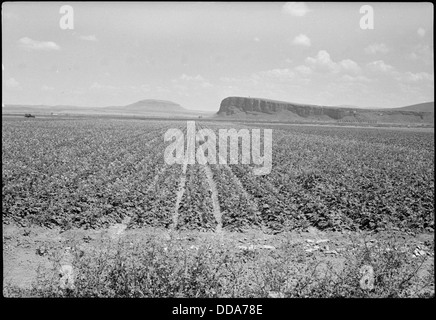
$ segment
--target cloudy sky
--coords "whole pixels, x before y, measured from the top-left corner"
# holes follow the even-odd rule
[[[189,109],[217,111],[221,100],[228,96],[251,96],[302,103],[329,105],[350,105],[373,108],[396,107],[434,100],[433,45],[433,8],[431,3],[264,3],[260,2],[222,3],[218,2],[162,3],[115,3],[61,3],[2,3],[2,23],[3,103],[8,104],[56,104],[90,106],[124,105],[143,99],[162,99],[174,101]],[[363,16],[359,9],[366,4],[371,4],[374,14],[374,29],[362,29],[360,23]],[[74,11],[73,29],[61,29],[61,5],[70,5]]]

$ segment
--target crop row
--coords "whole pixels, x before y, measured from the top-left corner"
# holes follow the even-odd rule
[[[3,129],[3,159],[2,174],[3,218],[7,221],[11,219],[24,224],[31,222],[49,226],[53,225],[85,227],[98,227],[121,221],[126,215],[134,213],[136,200],[142,196],[141,191],[154,176],[155,167],[163,163],[163,152],[161,160],[150,158],[158,153],[149,152],[163,146],[161,139],[164,127],[160,124],[143,126],[139,122],[129,126],[124,123],[106,123],[79,121],[63,123],[58,128],[59,122],[41,122],[23,124],[17,129],[16,124],[9,126],[9,122]]]
[[[236,229],[259,224],[275,232],[303,227],[310,225],[329,230],[358,229],[381,230],[394,227],[406,230],[433,230],[434,224],[434,139],[431,134],[424,132],[395,131],[386,129],[358,129],[304,127],[300,128],[292,127],[288,130],[282,128],[274,130],[272,154],[273,164],[271,173],[264,176],[255,176],[252,172],[253,165],[229,165],[231,171],[225,170],[223,165],[212,166],[220,195],[220,203],[223,213],[223,226],[233,225]],[[248,202],[254,203],[258,214],[254,215],[247,203],[240,206],[240,193],[249,194]],[[238,190],[230,182],[236,179],[242,186],[243,190]],[[251,220],[256,216],[256,224]],[[242,157],[239,153],[239,164]]]
[[[288,207],[294,208],[313,225],[321,229],[341,230],[346,229],[383,229],[393,227],[405,229],[433,229],[434,174],[434,155],[426,149],[417,150],[413,148],[408,149],[398,144],[390,144],[381,137],[379,142],[371,142],[328,135],[324,136],[284,131],[276,134],[276,143],[273,148],[273,171],[265,177],[256,177],[254,183],[260,186],[265,185],[262,181],[266,180],[278,190],[280,195],[287,200]]]
[[[230,231],[241,231],[248,228],[255,227],[260,227],[259,217],[259,213],[256,208],[249,201],[239,189],[237,184],[233,180],[231,173],[222,165],[211,165],[210,167],[213,174],[213,178],[216,184],[221,215],[222,225],[223,229]]]
[[[17,121],[3,120],[2,137],[2,185],[3,221],[25,225],[31,223],[48,226],[93,228],[106,227],[130,217],[130,227],[170,227],[177,216],[177,229],[214,230],[217,225],[210,181],[210,170],[216,188],[223,229],[236,232],[249,228],[261,228],[267,232],[278,232],[312,226],[327,230],[360,229],[381,230],[393,227],[409,230],[434,230],[434,138],[431,133],[396,129],[342,128],[303,126],[276,126],[273,131],[272,168],[270,175],[257,176],[252,173],[253,164],[211,164],[207,175],[201,165],[188,165],[185,172],[182,164],[166,165],[163,156],[166,145],[162,137],[166,129],[184,124],[147,121],[123,120],[46,120],[34,119]],[[206,126],[216,131],[225,124],[202,123],[197,129]]]
[[[187,165],[185,190],[178,208],[178,214],[177,229],[182,230],[186,229],[193,230],[191,229],[207,231],[216,230],[217,222],[213,214],[212,194],[205,175],[199,164]]]

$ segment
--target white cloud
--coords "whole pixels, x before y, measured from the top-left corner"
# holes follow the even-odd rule
[[[227,84],[231,84],[234,89],[236,84],[239,87],[250,88],[251,90],[266,89],[267,87],[274,88],[277,86],[285,84],[291,84],[297,79],[301,84],[302,80],[297,77],[295,72],[289,68],[285,68],[281,69],[277,68],[275,69],[266,70],[253,73],[250,75],[239,78],[227,77],[221,77],[219,80]]]
[[[286,2],[282,8],[282,11],[293,16],[300,17],[305,16],[310,10],[304,2]]]
[[[325,50],[321,50],[313,57],[307,57],[304,64],[294,66],[285,68],[278,68],[256,72],[250,75],[239,78],[220,78],[221,81],[227,84],[226,89],[226,93],[241,94],[240,92],[249,92],[248,95],[269,96],[273,99],[292,101],[292,96],[302,94],[301,101],[304,101],[304,97],[312,86],[317,86],[321,81],[325,86],[334,85],[336,89],[332,92],[342,95],[347,94],[352,98],[354,92],[365,92],[366,88],[372,81],[362,74],[362,68],[354,61],[350,59],[344,59],[337,62],[333,61],[329,53]],[[321,99],[318,101],[323,101],[323,97],[317,92],[317,98],[306,96],[312,103],[316,103],[314,99]]]
[[[19,42],[23,48],[31,50],[41,50],[45,51],[56,50],[60,50],[60,47],[55,43],[51,41],[41,41],[33,40],[27,37],[24,37],[19,40]]]
[[[394,80],[405,83],[411,84],[421,82],[433,83],[434,79],[434,75],[426,72],[420,72],[414,73],[409,71],[405,72],[401,72],[397,70],[392,66],[386,63],[382,60],[378,60],[367,64],[368,69],[373,72],[389,75]]]
[[[365,48],[365,53],[370,54],[375,54],[379,53],[386,54],[389,50],[389,48],[383,43],[374,43]]]
[[[324,50],[320,50],[317,55],[316,57],[308,57],[305,59],[306,63],[313,65],[319,64],[322,65],[327,65],[331,63],[332,63],[330,56],[328,52]]]
[[[369,78],[361,75],[355,76],[353,76],[346,74],[339,79],[348,82],[364,82],[369,83],[372,81]]]
[[[260,42],[261,41],[260,38],[256,37],[253,39],[255,42]]]
[[[9,78],[11,79],[8,79],[3,82],[6,88],[11,89],[21,89],[21,86],[19,82],[14,78]]]
[[[346,59],[339,61],[341,62],[336,62],[332,60],[329,53],[325,50],[320,50],[315,57],[307,57],[305,60],[307,66],[311,67],[312,70],[316,70],[322,72],[328,72],[337,74],[343,72],[343,73],[360,74],[361,70],[360,66],[354,61],[350,59]]]
[[[315,68],[322,71],[339,72],[339,67],[336,63],[331,60],[330,55],[327,51],[321,49],[315,57],[307,57],[305,60],[306,63],[314,68]]]
[[[304,75],[308,75],[312,74],[312,69],[308,67],[305,65],[300,65],[296,67],[295,66],[295,71],[296,71],[301,74]]]
[[[430,82],[434,81],[434,77],[433,75],[426,72],[417,72],[419,73],[406,72],[406,73],[398,78],[398,80],[402,80],[406,82],[413,82],[426,81],[430,81]]]
[[[425,64],[432,64],[433,60],[433,48],[432,48],[428,45],[419,44],[412,49],[413,51],[407,57],[413,60],[422,62]]]
[[[382,60],[378,60],[367,64],[367,67],[371,70],[376,72],[387,73],[394,71],[394,67],[388,64],[387,64]]]
[[[97,39],[95,35],[82,35],[78,37],[82,40],[89,41],[97,41]]]
[[[348,59],[347,59],[340,61],[339,64],[344,71],[354,73],[360,73],[361,69],[357,63],[352,60]]]
[[[300,90],[302,86],[306,85],[310,82],[310,78],[304,77],[292,69],[288,68],[274,68],[276,69],[264,70],[239,77],[221,77],[220,80],[224,85],[217,86],[221,89],[221,95],[231,95],[254,96],[279,100],[286,100],[293,101],[286,97],[290,94],[292,97],[292,92]]]
[[[294,38],[293,43],[295,45],[307,46],[311,46],[311,41],[309,37],[303,34],[300,34]]]
[[[191,76],[184,74],[183,73],[180,77],[181,80],[190,81],[204,81],[204,79],[201,75]]]
[[[426,33],[426,30],[420,27],[417,31],[418,36],[420,37],[424,37]]]

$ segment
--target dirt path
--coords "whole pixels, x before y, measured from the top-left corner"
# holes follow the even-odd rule
[[[186,159],[185,160],[182,169],[182,173],[180,177],[179,190],[178,188],[176,202],[172,218],[173,222],[171,226],[171,230],[176,230],[177,226],[178,217],[179,213],[178,212],[181,200],[182,200],[185,190],[186,180],[187,164],[188,166]]]
[[[111,226],[108,228],[108,232],[109,236],[113,239],[117,239],[122,236],[127,228],[129,223],[131,219],[130,217],[125,217],[123,221],[120,223],[115,224]]]
[[[238,178],[233,172],[231,168],[227,165],[223,165],[226,171],[227,170],[228,171],[233,183],[235,184],[238,190],[237,190],[250,205],[251,207],[250,209],[254,211],[254,212],[259,211],[257,202],[253,199],[253,198],[247,191],[244,187],[240,180]]]
[[[201,165],[202,169],[203,169],[206,176],[209,187],[211,191],[211,197],[213,209],[213,213],[215,218],[217,222],[216,232],[221,232],[222,230],[222,216],[220,208],[220,204],[219,204],[217,187],[213,178],[213,174],[209,166],[207,165]]]
[[[259,211],[257,202],[252,198],[252,197],[246,190],[241,182],[233,172],[231,168],[230,168],[228,164],[218,164],[223,167],[224,167],[224,169],[228,171],[230,178],[231,176],[232,183],[236,186],[238,190],[237,190],[249,204],[252,211],[255,212]],[[217,163],[222,163],[224,162],[222,156],[218,154],[219,162]]]

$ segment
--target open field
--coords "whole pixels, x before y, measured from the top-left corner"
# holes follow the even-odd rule
[[[322,261],[328,260],[336,267],[343,266],[349,237],[394,237],[393,247],[401,248],[396,241],[406,241],[402,252],[409,257],[400,263],[425,256],[425,271],[432,266],[434,223],[434,134],[431,129],[397,128],[372,128],[290,125],[244,124],[202,121],[197,123],[198,128],[208,128],[216,131],[221,128],[273,128],[272,170],[269,175],[257,176],[252,173],[253,165],[232,164],[188,165],[179,164],[167,165],[164,161],[164,133],[170,128],[186,129],[186,121],[79,118],[38,118],[32,119],[4,117],[2,121],[2,173],[3,229],[8,238],[4,242],[4,260],[9,260],[4,272],[16,269],[10,283],[21,286],[24,274],[38,261],[45,263],[67,247],[86,245],[85,236],[96,241],[96,235],[104,231],[109,239],[126,238],[148,244],[150,235],[156,235],[159,254],[165,252],[163,243],[190,234],[194,251],[206,244],[220,248],[237,248],[237,243],[248,246],[239,250],[237,263],[232,267],[248,268],[258,258],[267,263],[269,255],[260,254],[248,245],[261,243],[274,247],[266,248],[287,257],[300,256],[301,267],[309,267],[313,257]],[[284,292],[285,296],[316,296],[315,290],[292,295],[290,282],[284,288],[262,287],[262,276],[254,289],[238,288],[233,291],[197,292],[199,296],[268,296],[269,292]],[[150,291],[142,296],[196,296],[191,290],[188,294],[182,287],[162,293]],[[309,251],[303,245],[308,238],[318,240],[328,236],[332,244]],[[331,296],[361,296],[357,291],[344,292],[329,291]],[[77,265],[96,254],[85,248],[84,255],[74,260]],[[356,269],[364,261],[356,256]],[[395,291],[408,296],[396,286],[388,295]],[[82,283],[81,291],[75,295],[87,295]],[[28,234],[34,234],[36,240],[28,241]],[[47,250],[46,254],[39,251],[42,243]],[[425,253],[414,255],[417,247]],[[216,257],[211,259],[218,264],[223,262]],[[161,237],[169,235],[165,242]],[[174,252],[186,252],[178,248]]]
[[[5,223],[34,224],[46,226],[97,228],[106,227],[127,217],[131,218],[130,227],[147,226],[170,228],[174,211],[178,212],[177,226],[192,229],[215,229],[210,192],[205,173],[198,165],[188,165],[185,173],[184,192],[178,208],[174,208],[183,168],[181,164],[165,165],[163,154],[166,146],[163,135],[167,129],[174,127],[183,128],[184,122],[109,120],[58,120],[30,119],[3,119],[2,143],[3,217]],[[273,130],[273,163],[271,175],[256,176],[251,173],[251,165],[210,165],[221,200],[219,204],[225,229],[260,227],[269,232],[289,230],[311,226],[333,230],[380,229],[394,227],[404,230],[433,231],[434,169],[434,138],[432,133],[400,130],[291,126],[282,126]],[[217,130],[221,125],[206,122],[200,125]],[[204,212],[199,219],[187,216],[197,213],[202,208]]]

